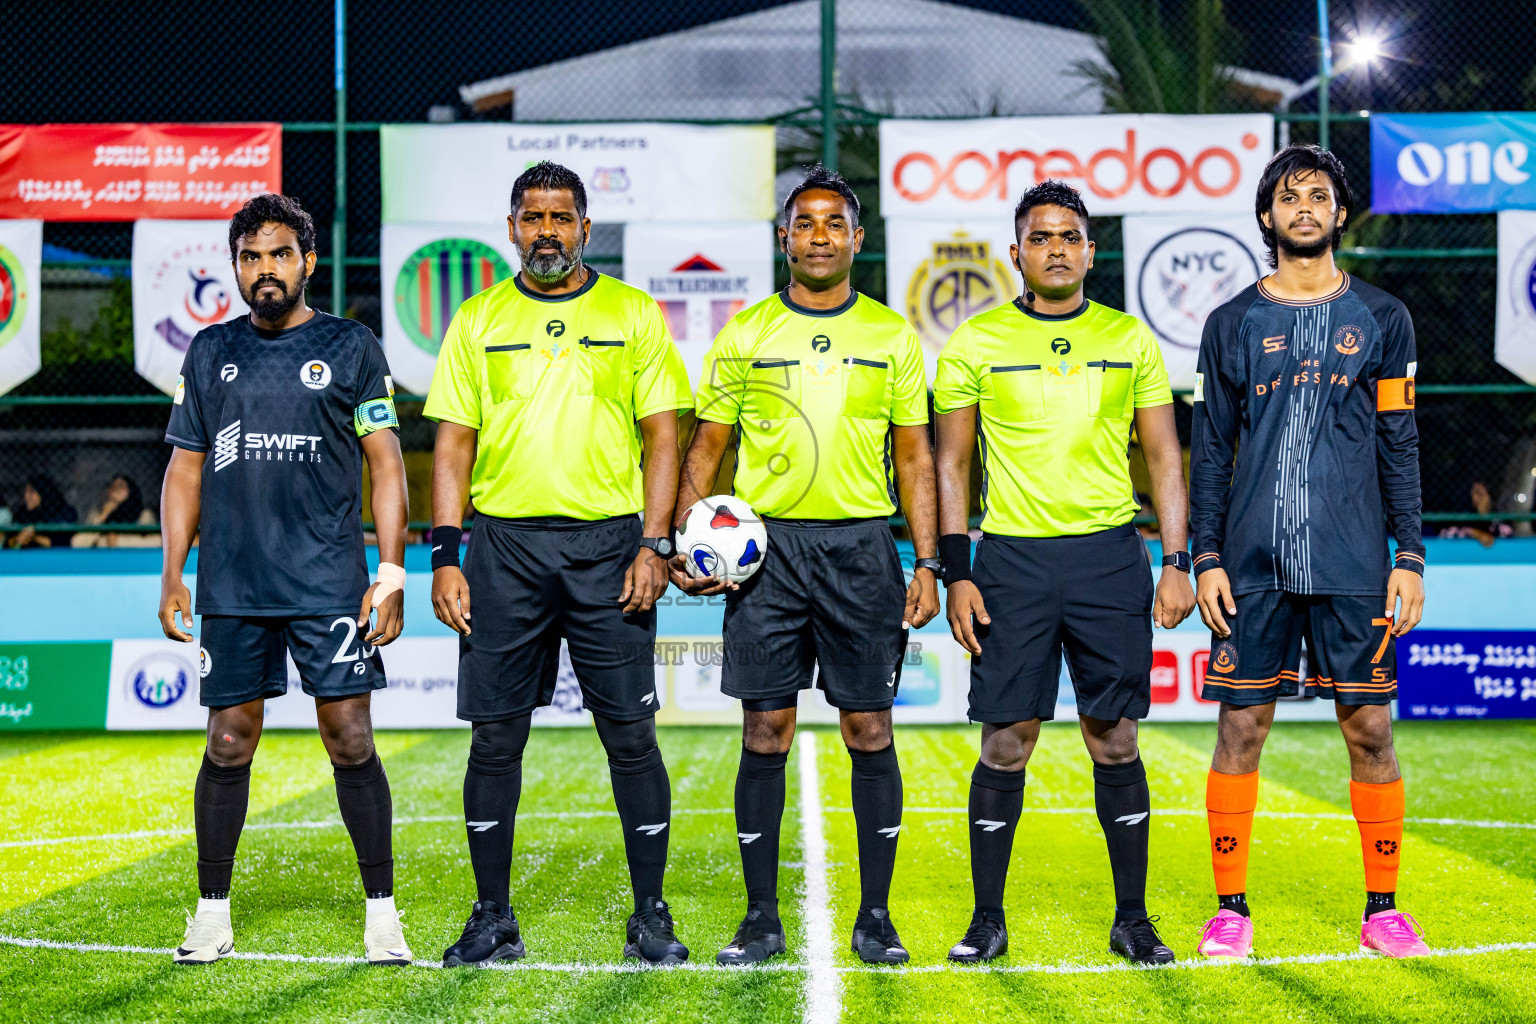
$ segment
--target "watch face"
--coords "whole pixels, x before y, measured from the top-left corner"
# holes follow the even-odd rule
[[[669,538],[661,538],[653,541],[649,541],[647,546],[651,546],[661,558],[670,558],[673,552],[673,545]]]

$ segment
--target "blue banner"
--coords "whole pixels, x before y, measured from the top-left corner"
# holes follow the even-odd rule
[[[1484,212],[1505,209],[1536,209],[1536,114],[1516,113],[1414,114],[1371,116],[1372,211],[1382,213]]]
[[[1399,718],[1439,719],[1450,718],[1536,718],[1536,631],[1417,630],[1398,642]]]

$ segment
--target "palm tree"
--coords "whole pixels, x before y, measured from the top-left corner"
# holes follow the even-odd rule
[[[1199,114],[1251,109],[1255,105],[1235,91],[1230,60],[1237,54],[1238,38],[1223,14],[1221,0],[1179,0],[1175,16],[1166,18],[1160,0],[1078,0],[1097,39],[1102,62],[1085,60],[1075,66],[1074,73],[1100,87],[1108,113],[1170,113]]]

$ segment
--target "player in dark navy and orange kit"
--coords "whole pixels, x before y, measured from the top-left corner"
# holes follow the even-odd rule
[[[196,604],[201,620],[200,702],[209,708],[206,750],[193,795],[201,899],[174,958],[179,964],[215,961],[233,948],[229,898],[235,855],[248,807],[251,765],[261,733],[265,702],[289,689],[285,655],[293,656],[304,691],[315,699],[320,735],[333,764],[339,808],[356,851],[365,893],[365,945],[370,962],[399,964],[411,961],[394,905],[390,785],[373,744],[369,695],[387,684],[378,648],[398,637],[403,623],[402,566],[408,505],[392,387],[382,348],[365,325],[312,310],[304,301],[305,286],[316,262],[314,222],[291,197],[264,194],[249,201],[230,222],[230,250],[249,315],[209,327],[193,338],[185,358],[165,438],[174,448],[161,496],[165,546],[160,622],[168,638],[191,643],[191,598],[181,576],[192,540],[200,536]],[[371,506],[380,556],[379,577],[371,587],[363,548],[361,474],[365,458],[372,483]]]
[[[1206,927],[1200,950],[1209,956],[1242,957],[1251,953],[1253,928],[1246,900],[1246,870],[1261,751],[1273,720],[1276,697],[1306,691],[1333,699],[1351,760],[1351,802],[1362,840],[1367,896],[1360,946],[1397,957],[1428,952],[1410,917],[1396,910],[1395,897],[1404,812],[1403,785],[1392,744],[1390,703],[1396,696],[1395,638],[1415,627],[1422,613],[1424,560],[1414,387],[1417,360],[1411,317],[1398,299],[1337,269],[1332,258],[1353,205],[1343,166],[1333,154],[1313,146],[1290,146],[1271,159],[1259,186],[1255,210],[1276,271],[1210,314],[1198,358],[1191,457],[1191,512],[1198,605],[1214,639],[1202,696],[1222,703],[1216,750],[1208,780],[1207,805],[1219,910]],[[1298,679],[1303,639],[1308,649],[1308,679]],[[1398,546],[1389,560],[1388,530]]]

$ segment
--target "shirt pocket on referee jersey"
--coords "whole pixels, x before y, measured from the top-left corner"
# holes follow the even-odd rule
[[[792,419],[800,417],[801,379],[801,365],[799,360],[765,358],[752,360],[743,407],[743,416],[767,421]]]
[[[1024,422],[1042,419],[1045,414],[1043,371],[1039,364],[1022,365],[995,365],[990,368],[992,414],[999,420],[1007,422]]]
[[[484,350],[484,369],[487,387],[492,404],[515,400],[525,400],[532,395],[531,346],[527,343],[487,345]]]
[[[1127,403],[1130,397],[1134,365],[1130,362],[1092,361],[1088,363],[1089,408],[1094,410],[1094,416],[1108,418],[1119,418],[1125,415]]]
[[[849,417],[879,419],[889,419],[890,412],[889,391],[889,366],[887,362],[853,357],[842,359],[843,395],[842,414]]]
[[[581,394],[622,401],[629,397],[632,387],[624,340],[599,340],[583,337],[579,342],[584,367],[581,376]]]

